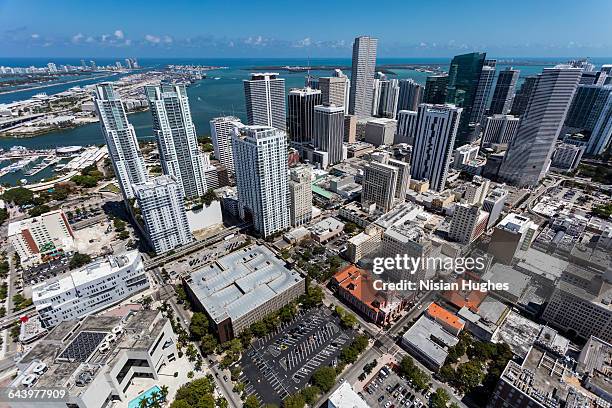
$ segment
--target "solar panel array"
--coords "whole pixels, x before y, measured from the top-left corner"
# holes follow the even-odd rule
[[[86,362],[108,334],[109,333],[101,332],[81,331],[64,350],[60,355],[58,359],[64,359],[70,361]]]

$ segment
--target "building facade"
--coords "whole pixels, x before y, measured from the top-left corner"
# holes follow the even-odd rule
[[[352,63],[349,108],[349,113],[360,118],[370,116],[372,107],[374,78],[376,62],[376,55],[378,39],[366,36],[362,36],[355,38],[353,45]]]
[[[499,72],[495,88],[488,113],[490,115],[496,115],[498,114],[505,115],[509,113],[512,106],[512,102],[514,97],[516,85],[520,74],[520,71],[511,67],[505,67],[507,68]]]
[[[328,165],[334,165],[340,163],[343,158],[344,122],[344,109],[342,106],[324,105],[319,105],[314,108],[314,138],[313,143],[316,150],[328,152]]]
[[[230,174],[234,175],[234,161],[231,143],[232,135],[232,129],[235,127],[240,127],[244,126],[241,122],[239,118],[232,116],[221,117],[213,118],[210,122],[211,137],[213,144],[215,156],[225,167]]]
[[[311,169],[308,165],[304,165],[290,169],[288,185],[289,189],[290,222],[292,227],[298,227],[311,221],[312,217],[312,202]]]
[[[292,143],[296,148],[313,142],[315,134],[315,107],[322,104],[322,100],[321,91],[317,89],[307,88],[302,89],[292,89],[288,95],[288,113],[287,118],[288,134]]]
[[[250,80],[243,80],[248,124],[250,125],[267,126],[271,126],[283,131],[286,131],[286,123],[285,80],[279,77],[279,73],[253,73]]]

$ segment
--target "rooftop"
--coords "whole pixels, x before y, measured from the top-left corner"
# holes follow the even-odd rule
[[[448,354],[448,349],[458,343],[458,338],[446,331],[439,323],[424,316],[421,316],[406,332],[403,336],[402,343],[408,343],[430,359],[434,361],[440,366],[442,366]]]
[[[464,322],[458,317],[454,314],[445,309],[434,302],[432,302],[427,310],[427,314],[431,317],[438,321],[442,321],[446,324],[458,330],[462,330],[464,326]]]
[[[370,406],[355,392],[350,384],[346,380],[340,384],[340,385],[329,397],[329,401],[334,407],[341,408],[370,408]]]
[[[333,278],[336,283],[369,308],[375,312],[386,311],[388,305],[390,305],[394,302],[389,302],[389,298],[394,296],[390,293],[382,292],[374,289],[373,283],[373,279],[365,270],[360,269],[353,265],[349,265],[335,274]]]

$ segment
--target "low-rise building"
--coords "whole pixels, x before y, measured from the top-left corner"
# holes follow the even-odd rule
[[[526,216],[510,213],[496,226],[492,235],[488,248],[488,252],[494,256],[498,262],[510,264],[519,251],[527,251],[535,237],[538,226]]]
[[[612,344],[604,341],[592,335],[583,348],[578,358],[578,371],[586,375],[585,387],[592,392],[607,401],[612,401]]]
[[[347,252],[349,260],[353,263],[357,263],[364,257],[378,250],[381,244],[383,230],[371,224],[370,226],[366,227],[364,231],[350,238],[347,244]]]
[[[401,340],[401,345],[427,367],[435,371],[439,370],[443,366],[448,354],[448,349],[454,346],[458,343],[459,339],[451,333],[445,330],[443,326],[425,315],[423,315],[406,331]]]
[[[356,393],[351,385],[347,381],[343,381],[340,385],[329,397],[327,403],[327,408],[370,408],[370,406]]]
[[[467,307],[462,307],[457,314],[466,322],[466,329],[476,337],[481,340],[486,342],[490,342],[497,331],[506,318],[510,310],[505,304],[487,295],[480,305],[477,312],[471,310]]]
[[[332,217],[328,217],[313,225],[310,229],[313,239],[318,242],[321,243],[328,241],[342,232],[344,228],[344,223]]]
[[[465,322],[460,318],[456,315],[434,302],[430,304],[430,305],[426,311],[427,316],[434,320],[451,333],[456,336],[458,336],[465,326]]]
[[[32,300],[44,327],[52,327],[63,321],[82,317],[100,311],[125,299],[150,286],[147,278],[140,253],[134,250],[121,255],[107,257],[93,262],[78,270],[58,279],[48,280],[32,287]]]
[[[393,119],[381,118],[376,118],[368,121],[365,128],[365,141],[376,146],[385,145],[393,145],[395,135],[397,128],[397,121]]]
[[[221,342],[231,340],[252,324],[260,320],[289,303],[305,292],[305,279],[296,271],[287,269],[284,262],[265,246],[259,245],[252,245],[229,254],[197,270],[184,280],[187,292],[199,311],[205,312],[209,317]]]

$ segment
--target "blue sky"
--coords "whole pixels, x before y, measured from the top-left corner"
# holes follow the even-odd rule
[[[353,37],[368,34],[379,38],[379,57],[446,57],[473,50],[485,51],[494,56],[582,56],[597,57],[612,56],[612,0],[456,0],[340,1],[276,1],[192,1],[170,0],[163,1],[61,0],[0,0],[0,57],[123,57],[349,57]]]

